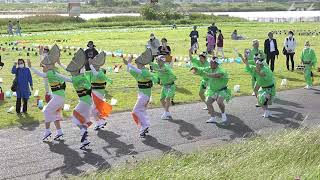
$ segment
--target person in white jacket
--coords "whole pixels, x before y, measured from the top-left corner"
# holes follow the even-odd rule
[[[294,71],[294,61],[295,49],[297,45],[296,38],[295,40],[294,33],[291,31],[288,32],[288,36],[284,41],[284,45],[283,54],[286,55],[286,62],[287,70],[290,70],[289,59],[290,57],[291,63],[291,71]]]

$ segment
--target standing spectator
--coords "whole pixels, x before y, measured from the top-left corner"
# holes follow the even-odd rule
[[[19,21],[17,21],[16,28],[16,35],[22,36],[21,35],[21,26]]]
[[[199,46],[198,42],[199,34],[197,30],[197,26],[194,26],[193,28],[193,32],[192,30],[189,36],[191,39],[191,47],[192,53],[193,53],[197,54],[197,50],[199,47]]]
[[[171,53],[171,49],[170,46],[167,45],[167,40],[166,38],[162,38],[161,41],[162,45],[158,48],[158,55],[162,55],[167,56],[169,55],[170,57]]]
[[[212,23],[211,27],[210,25],[210,30],[212,33],[216,41],[217,38],[216,35],[218,30],[217,25],[216,27],[215,23]]]
[[[153,58],[154,58],[157,56],[158,52],[158,48],[160,47],[160,43],[158,39],[155,37],[154,33],[151,33],[150,36],[150,38],[147,43],[147,48],[150,48],[151,49]],[[151,61],[153,62],[154,59]]]
[[[209,26],[206,38],[206,43],[207,41],[206,45],[207,47],[207,51],[209,54],[213,54],[214,52],[215,47],[215,43],[216,41],[214,36],[211,30],[210,31],[210,27]]]
[[[279,54],[277,43],[276,39],[273,38],[273,34],[274,33],[270,32],[268,34],[268,39],[265,40],[264,45],[264,52],[266,55],[266,61],[269,66],[270,62],[271,59],[271,63],[270,68],[273,73],[274,69],[275,56],[278,56]]]
[[[89,59],[93,59],[95,56],[99,54],[97,50],[94,48],[96,47],[93,42],[94,41],[89,41],[87,45],[88,48],[85,50],[86,60],[85,67],[86,71],[91,71],[89,63]]]
[[[305,89],[309,89],[312,88],[313,84],[313,79],[312,81],[313,76],[312,69],[313,68],[316,66],[317,60],[316,54],[314,50],[311,48],[310,47],[310,42],[308,41],[305,42],[305,47],[302,53],[300,59],[301,57],[301,62],[304,66],[305,65],[304,71],[304,75],[306,83]]]
[[[23,113],[27,113],[27,106],[28,100],[31,94],[30,90],[31,87],[31,90],[33,90],[33,86],[32,77],[30,71],[30,69],[25,67],[25,61],[22,59],[18,59],[18,63],[15,62],[13,67],[12,68],[12,74],[14,74],[16,75],[17,85],[16,91],[17,97],[16,106],[16,110],[17,114],[20,114],[21,112],[21,100],[23,100]],[[30,86],[30,88],[29,89],[29,84]],[[18,66],[18,67],[15,66],[19,65]]]
[[[8,24],[8,35],[13,35],[13,25],[11,21],[11,19]]]
[[[224,38],[221,30],[218,30],[219,36],[218,34],[217,45],[217,52],[216,56],[218,57],[218,53],[221,52],[222,56],[222,59],[224,59],[224,54],[223,47],[224,41],[223,43],[224,39]]]
[[[290,70],[289,68],[289,59],[290,57],[292,67],[291,71],[294,71],[294,60],[295,50],[297,43],[294,37],[294,33],[291,31],[289,31],[288,36],[285,40],[284,43],[283,54],[286,55],[286,62],[287,70]]]

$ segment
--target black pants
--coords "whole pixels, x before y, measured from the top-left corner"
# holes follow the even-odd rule
[[[270,66],[271,72],[272,71],[273,73],[274,69],[274,65],[275,61],[276,52],[269,52],[271,53],[267,53],[267,59],[266,59],[268,66],[269,64]],[[271,65],[270,65],[270,61],[271,61]]]
[[[290,53],[286,54],[286,62],[287,70],[290,70],[289,63],[289,59],[290,57],[292,68],[292,72],[294,69],[294,53]]]
[[[21,99],[23,102],[23,112],[26,113],[27,111],[27,107],[28,99],[22,98],[17,98],[16,105],[16,111],[17,113],[21,113]]]

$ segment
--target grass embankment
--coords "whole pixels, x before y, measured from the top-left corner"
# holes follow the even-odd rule
[[[147,160],[142,161],[134,165],[130,164],[124,167],[95,173],[80,178],[89,179],[250,179],[254,180],[275,179],[286,179],[291,180],[296,179],[320,179],[320,173],[319,163],[320,159],[320,141],[319,143],[320,129],[314,130],[297,130],[284,132],[279,135],[274,135],[267,137],[258,137],[251,140],[246,140],[240,143],[224,145],[214,148],[188,154],[182,155],[169,154],[157,159]]]
[[[59,16],[57,15],[44,15],[27,17],[20,19],[20,23],[22,28],[22,33],[38,32],[51,31],[65,31],[69,30],[90,29],[98,29],[123,28],[134,27],[132,28],[141,27],[159,27],[165,25],[169,26],[174,23],[180,26],[184,26],[194,24],[210,24],[213,22],[241,22],[246,21],[239,18],[231,17],[217,16],[197,14],[191,14],[191,15],[180,18],[176,20],[165,21],[155,20],[146,20],[142,17],[123,16],[109,17],[94,19],[86,21],[86,20],[79,18]],[[13,21],[14,27],[17,19],[0,19],[0,34],[7,34],[7,25],[9,20]]]
[[[285,11],[289,9],[292,3],[288,2],[252,2],[248,3],[240,2],[233,3],[184,3],[176,5],[177,10],[187,12],[217,12],[244,11],[242,12],[251,11]],[[31,13],[67,13],[67,3],[40,3],[42,4],[34,3],[12,3],[8,4],[0,4],[0,11],[12,11],[10,12],[21,11]],[[97,5],[95,6],[88,4],[81,4],[81,12],[84,13],[139,13],[140,7],[143,5],[128,3],[130,2],[122,2],[124,3],[119,3],[114,6]],[[304,2],[299,3],[295,3],[295,8],[301,9],[301,8],[305,9],[309,8],[312,3]],[[320,9],[320,2],[315,2],[313,7],[315,11]]]
[[[180,61],[184,64],[183,60],[187,55],[190,44],[189,34],[192,28],[189,28],[183,28],[172,30],[170,28],[154,29],[117,29],[106,31],[90,31],[86,32],[78,31],[67,31],[43,33],[25,37],[1,37],[0,42],[22,41],[17,47],[21,47],[25,46],[29,47],[33,44],[52,44],[56,43],[61,46],[70,46],[85,47],[89,39],[94,41],[98,49],[113,51],[120,49],[126,54],[131,53],[137,54],[143,52],[150,33],[154,32],[159,39],[166,37],[172,50],[172,54],[179,57]],[[217,23],[218,27],[223,31],[225,38],[225,53],[227,57],[235,57],[233,48],[238,48],[241,52],[246,48],[251,47],[251,40],[257,37],[261,42],[261,47],[269,31],[274,30],[292,29],[299,30],[309,29],[309,27],[314,27],[316,23],[279,24],[247,22],[241,23]],[[131,110],[136,100],[136,81],[123,69],[118,73],[109,72],[108,75],[115,83],[107,88],[107,89],[112,96],[118,100],[118,104],[114,107],[114,111],[120,111]],[[174,71],[178,78],[177,83],[178,89],[176,94],[175,101],[179,103],[199,102],[198,89],[200,78],[191,74],[188,68],[182,67],[178,67],[176,62]],[[282,54],[276,61],[275,75],[277,83],[277,90],[290,89],[304,86],[304,78],[303,74],[296,72],[287,72],[285,65],[285,59]],[[30,107],[29,113],[31,117],[24,120],[19,119],[15,114],[10,114],[6,113],[7,109],[15,104],[15,99],[6,99],[0,106],[0,127],[6,127],[10,126],[30,123],[41,122],[43,118],[40,110],[35,107]],[[244,71],[244,64],[226,63],[222,65],[229,73],[230,78],[229,85],[231,89],[238,83],[241,87],[241,92],[233,95],[238,96],[251,94],[251,79],[248,74]],[[0,52],[5,66],[0,72],[0,77],[4,78],[3,89],[5,91],[9,90],[14,76],[10,73],[13,62],[19,58],[26,58],[26,49],[20,52],[8,50]],[[297,36],[296,39],[298,43],[296,59],[296,63],[299,63],[298,57],[303,47],[303,41],[310,40],[313,48],[320,49],[320,37]],[[71,105],[71,110],[76,104],[78,99],[72,86],[68,83],[67,90],[67,98],[66,103]],[[153,101],[150,107],[160,107],[159,101],[160,87],[156,84],[153,90]],[[238,29],[239,33],[248,37],[248,40],[238,41],[234,41],[230,39],[230,34],[234,29]],[[39,89],[42,98],[43,96],[43,86],[41,78],[33,74],[34,82],[34,89]],[[205,50],[205,41],[206,27],[199,28],[200,38],[200,51]],[[121,59],[118,58],[108,57],[104,68],[112,67],[117,64],[121,64]],[[66,52],[62,52],[62,62],[67,65],[73,56],[68,56],[69,52],[74,53],[74,50],[66,50]],[[39,57],[32,54],[31,59],[35,67],[39,64]],[[278,40],[280,50],[285,34],[281,35],[274,35]],[[281,81],[284,77],[288,79],[288,85],[285,89],[280,86]],[[319,84],[319,75],[316,73],[315,83]],[[36,102],[33,96],[30,101],[30,106]],[[316,51],[319,58],[319,51]],[[67,40],[67,42],[62,42],[62,40]]]

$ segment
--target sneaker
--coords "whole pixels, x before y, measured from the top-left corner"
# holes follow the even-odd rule
[[[257,107],[261,107],[262,106],[257,103],[255,106]]]
[[[201,109],[205,110],[209,110],[208,109],[207,107],[205,107]]]
[[[311,86],[308,85],[303,88],[305,89],[311,89]]]
[[[43,141],[50,137],[52,135],[51,131],[45,131],[42,139]]]
[[[166,112],[167,119],[168,117],[169,119],[173,117],[172,116],[170,112]]]
[[[146,137],[147,133],[149,133],[148,129],[150,128],[148,127],[145,128],[141,130],[140,129],[140,134],[139,134],[141,138],[142,138]]]
[[[255,96],[255,92],[254,93],[253,91],[252,96]]]
[[[169,120],[169,117],[168,117],[166,112],[165,111],[161,117],[162,120]]]
[[[205,122],[208,123],[216,123],[217,121],[216,122],[216,117],[211,117],[210,119]]]
[[[86,140],[85,141],[81,143],[80,149],[85,149],[90,143],[90,141]]]
[[[57,133],[55,137],[54,136],[54,140],[58,140],[62,137],[63,137],[64,134],[62,133]]]
[[[225,113],[223,113],[222,116],[222,122],[223,124],[227,122],[227,117]]]
[[[271,117],[271,112],[267,110],[266,110],[262,116],[262,117],[266,118]]]

